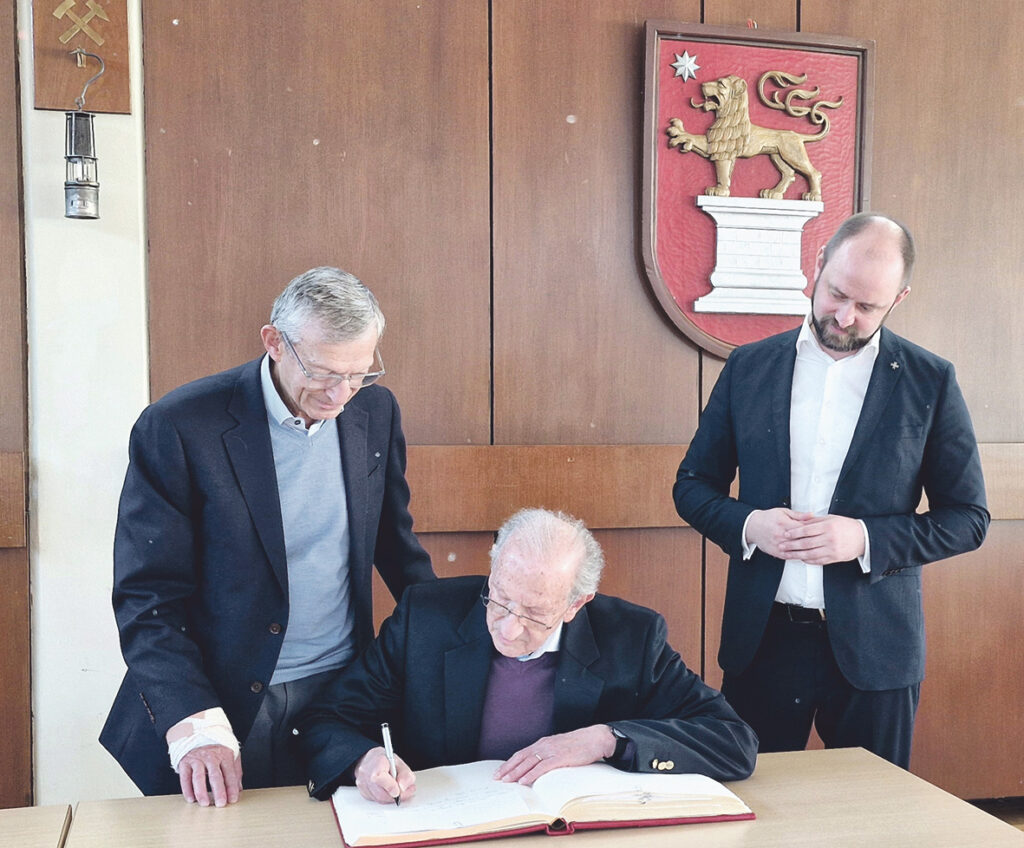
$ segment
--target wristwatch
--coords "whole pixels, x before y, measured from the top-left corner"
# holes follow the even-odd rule
[[[605,758],[606,762],[612,762],[620,760],[624,755],[630,740],[624,733],[616,727],[609,725],[611,731],[616,740],[615,748],[611,756]]]

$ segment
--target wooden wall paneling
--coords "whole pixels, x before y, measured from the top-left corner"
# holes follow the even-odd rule
[[[0,549],[0,630],[4,635],[4,647],[0,655],[0,707],[4,722],[4,730],[0,737],[0,808],[26,806],[32,804],[31,701],[28,552],[26,548]]]
[[[4,647],[0,654],[0,713],[5,727],[0,738],[0,808],[30,805],[32,800],[29,560],[26,544],[27,522],[26,471],[27,439],[27,407],[25,310],[21,171],[19,87],[17,66],[18,46],[15,3],[0,4],[0,44],[7,44],[0,60],[0,113],[7,118],[0,123],[0,332],[5,342],[0,348],[0,447],[3,471],[0,513],[4,516],[3,540],[0,552],[0,633],[4,633]]]
[[[725,360],[706,352],[702,352],[701,359],[699,397],[700,408],[703,410],[715,385],[724,367]]]
[[[985,479],[988,507],[993,520],[1024,520],[1024,442],[1010,444],[980,444],[979,448]]]
[[[495,530],[516,510],[526,507],[543,507],[567,511],[584,521],[590,528],[665,527],[681,526],[670,495],[684,447],[676,445],[501,445],[486,447],[452,446],[410,446],[407,476],[412,494],[410,506],[417,532]]]
[[[440,577],[450,577],[485,574],[489,572],[489,552],[495,538],[495,532],[462,532],[458,533],[418,533],[421,542],[430,554],[435,572]]]
[[[678,466],[686,452],[687,445],[496,445],[492,446],[410,446],[407,476],[412,492],[411,506],[418,532],[494,530],[514,511],[525,506],[549,506],[576,514],[594,528],[676,527],[683,523],[676,513],[671,494]],[[1019,470],[1024,466],[1024,444],[982,444],[980,450],[992,520],[1024,520],[1024,483]],[[927,510],[927,500],[923,499],[918,511]]]
[[[602,593],[623,598],[658,611],[666,619],[670,644],[679,652],[688,666],[699,674],[701,670],[702,596],[700,551],[701,539],[698,533],[689,528],[663,528],[659,529],[597,530],[594,534],[604,552],[606,564],[600,587]]]
[[[1024,596],[1024,572],[1019,565],[1024,544],[1024,521],[995,521],[981,550],[924,567],[924,593],[928,642],[926,676],[922,690],[911,770],[954,794],[968,798],[1018,796],[1024,794],[1024,737],[1019,731],[1024,725],[1024,642],[1021,624],[1021,600]]]
[[[0,408],[0,453],[24,454],[26,450],[27,412],[25,310],[22,203],[20,147],[20,116],[17,65],[18,48],[14,3],[0,4],[0,44],[7,44],[9,48],[0,52],[0,111],[6,119],[0,122],[0,332],[5,343],[0,346],[0,396],[4,401]]]
[[[793,32],[797,30],[797,0],[760,0],[754,5],[748,0],[704,0],[703,23],[711,25],[738,26],[746,26],[748,20],[752,19],[760,29],[773,29]]]
[[[494,434],[496,443],[673,443],[692,430],[697,417],[693,394],[697,352],[662,314],[645,275],[639,244],[641,149],[644,49],[642,23],[647,18],[699,21],[699,0],[644,0],[627,4],[617,0],[511,0],[493,4],[494,180]]]
[[[718,664],[718,654],[721,638],[721,630],[729,562],[728,556],[715,544],[704,539],[704,579],[705,583],[704,598],[704,619],[705,623],[704,642],[704,679],[710,685],[720,689],[722,681],[722,671]]]
[[[494,540],[494,534],[485,532],[471,533],[428,533],[418,532],[418,538],[431,557],[434,570],[438,577],[448,577],[483,574],[489,573],[489,552]],[[380,623],[393,611],[395,603],[379,575],[373,571],[373,598],[375,627],[379,629]]]
[[[144,9],[147,169],[152,394],[156,397],[186,380],[231,366],[263,352],[257,335],[275,297],[292,276],[318,264],[335,264],[354,272],[377,293],[390,324],[382,346],[390,386],[399,394],[408,439],[436,443],[487,443],[490,439],[489,292],[488,7],[487,1],[430,4],[409,0],[307,2],[287,4],[153,0]]]
[[[1012,106],[1018,95],[991,93],[1003,80],[1017,79],[1024,64],[1024,5],[1014,0],[989,0],[983,3],[948,3],[943,0],[913,0],[887,5],[872,0],[802,0],[802,28],[876,40],[874,159],[871,196],[875,208],[900,216],[914,231],[919,254],[910,297],[892,314],[892,328],[954,362],[981,442],[1024,442],[1024,335],[1016,331],[1024,320],[1024,269],[1020,256],[1020,222],[1024,217],[1024,170],[1020,166],[1020,140],[1024,135],[1024,109]]]
[[[27,500],[26,481],[25,452],[0,452],[0,548],[25,548],[27,540],[27,517],[26,508]]]
[[[73,110],[85,84],[100,70],[100,64],[91,58],[84,58],[84,64],[79,66],[69,52],[79,49],[98,55],[103,61],[104,73],[88,87],[84,105],[88,111],[127,114],[131,112],[129,82],[129,39],[126,0],[101,0],[76,6],[74,2],[65,4],[39,0],[32,0],[32,24],[34,105],[36,109]]]

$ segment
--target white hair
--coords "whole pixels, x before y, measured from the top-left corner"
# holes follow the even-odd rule
[[[519,511],[504,522],[490,551],[490,558],[492,570],[499,561],[503,551],[508,544],[513,543],[535,558],[543,558],[559,548],[574,546],[580,550],[580,561],[571,587],[570,602],[597,591],[605,561],[601,547],[582,521],[562,512],[554,512],[540,508],[527,508]]]

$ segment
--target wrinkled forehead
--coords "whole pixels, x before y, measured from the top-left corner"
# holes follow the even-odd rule
[[[574,545],[560,544],[540,554],[510,539],[491,569],[490,583],[492,592],[521,605],[537,609],[547,609],[557,607],[565,603],[569,597],[578,566],[579,556]]]

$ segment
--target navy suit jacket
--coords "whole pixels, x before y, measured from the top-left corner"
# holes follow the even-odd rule
[[[342,780],[351,781],[350,769],[365,752],[380,744],[380,722],[390,721],[396,751],[413,770],[474,761],[477,754],[487,682],[494,649],[480,598],[486,577],[462,577],[411,587],[364,656],[342,671],[300,718],[298,743],[309,764],[309,794],[325,800]],[[554,729],[556,734],[599,723],[613,723],[636,744],[631,770],[656,771],[651,760],[674,762],[673,772],[701,773],[723,780],[746,778],[753,771],[758,739],[718,692],[701,682],[667,643],[665,619],[651,610],[599,594],[564,627],[555,678]]]
[[[971,421],[951,364],[883,328],[877,357],[857,425],[828,512],[864,520],[869,534],[871,572],[865,576],[855,560],[823,567],[829,638],[840,670],[853,686],[867,691],[906,687],[924,679],[925,648],[920,566],[979,547],[990,523],[979,456]],[[750,511],[790,505],[790,398],[798,329],[733,350],[701,416],[700,425],[679,468],[673,494],[679,515],[730,555],[719,663],[727,673],[738,674],[749,665],[761,641],[785,563],[758,550],[748,562],[742,559],[742,527]],[[739,496],[730,497],[730,486],[739,469]],[[923,491],[928,497],[928,511],[917,512]]]
[[[113,601],[127,673],[99,739],[146,795],[179,792],[178,779],[169,764],[164,733],[178,721],[208,707],[223,706],[240,741],[244,743],[276,665],[289,615],[285,544],[268,420],[260,381],[260,359],[180,387],[145,409],[133,429],[115,536]],[[337,419],[350,534],[349,566],[357,649],[365,647],[373,638],[371,572],[374,564],[396,600],[407,585],[434,578],[429,558],[413,534],[405,472],[405,443],[397,404],[389,389],[375,385],[360,390]]]

